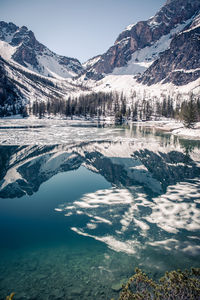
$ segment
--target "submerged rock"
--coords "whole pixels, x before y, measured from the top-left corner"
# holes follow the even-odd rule
[[[112,285],[111,287],[113,291],[118,292],[122,289],[122,285],[126,284],[127,280],[128,279],[123,278],[123,279],[118,282],[117,282],[113,284]]]

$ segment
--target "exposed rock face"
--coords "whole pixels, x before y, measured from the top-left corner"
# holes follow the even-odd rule
[[[177,86],[186,84],[199,78],[200,76],[200,27],[197,26],[196,22],[193,22],[193,24],[176,36],[173,39],[170,45],[170,49],[166,50],[163,54],[161,54],[160,58],[154,62],[144,74],[140,77],[138,81],[144,84],[150,85],[155,84],[159,82],[166,83],[171,82]],[[200,15],[198,15],[198,19],[200,19]]]
[[[14,24],[10,22],[11,23],[7,23],[3,21],[1,21],[0,24],[0,40],[7,41],[5,42],[10,42],[13,36],[18,29],[18,27]]]
[[[24,26],[20,28],[12,23],[0,22],[0,40],[9,43],[10,46],[14,47],[14,52],[11,58],[15,61],[21,65],[39,73],[43,75],[50,76],[58,75],[62,77],[70,77],[78,75],[84,70],[80,62],[76,59],[58,55],[49,50],[48,48],[36,40],[34,33]]]
[[[96,63],[95,59],[93,65],[89,64],[86,75],[88,78],[92,78],[96,79],[102,74],[107,74],[112,72],[116,68],[122,67],[127,65],[127,63],[131,60],[133,53],[146,47],[149,47],[163,36],[168,34],[178,25],[183,23],[193,17],[197,13],[200,8],[200,4],[199,0],[172,0],[167,2],[155,16],[147,21],[143,21],[136,23],[138,24],[128,26],[127,29],[122,32],[117,39],[114,45],[108,49],[108,51],[102,55],[100,59]]]

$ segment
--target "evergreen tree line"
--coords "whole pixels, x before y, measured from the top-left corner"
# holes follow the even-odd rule
[[[131,104],[127,105],[128,101],[127,97],[122,93],[113,92],[107,93],[100,92],[98,93],[93,93],[84,95],[74,98],[68,97],[68,100],[59,99],[53,100],[49,100],[46,102],[40,101],[35,101],[30,109],[29,107],[29,112],[36,116],[42,117],[46,114],[51,114],[55,115],[59,114],[67,117],[76,115],[79,116],[92,116],[90,117],[99,116],[113,116],[135,120],[149,120],[153,115],[168,117],[174,117],[175,113],[173,106],[173,99],[169,98],[168,100],[164,99],[163,103],[157,102],[155,106],[149,101],[145,100],[140,101],[136,100]]]
[[[192,93],[189,101],[180,101],[181,105],[177,104],[174,107],[174,99],[168,96],[162,99],[162,101],[148,100],[137,100],[137,97],[132,98],[132,104],[130,104],[130,100],[122,93],[113,92],[107,93],[100,92],[98,93],[93,93],[79,96],[74,98],[70,97],[66,100],[61,99],[51,100],[44,102],[35,101],[29,109],[29,113],[42,118],[45,115],[62,115],[68,117],[79,116],[92,117],[96,116],[100,117],[109,116],[115,116],[115,120],[122,123],[123,119],[128,119],[134,121],[143,120],[158,119],[161,117],[182,119],[187,127],[193,127],[196,122],[200,120],[200,97],[196,98]]]
[[[85,95],[81,95],[75,98],[68,97],[68,100],[59,99],[53,100],[49,100],[46,102],[40,101],[42,102],[35,101],[32,106],[29,110],[29,113],[41,117],[47,114],[51,114],[55,115],[59,114],[67,117],[76,115],[81,116],[91,116],[91,117],[99,115],[99,116],[104,115],[109,115],[112,111],[112,107],[114,99],[118,97],[118,94],[114,93],[105,93],[99,92],[101,93],[94,93]]]
[[[1,106],[0,104],[0,117],[6,117],[18,114],[22,115],[23,117],[27,117],[28,115],[27,108],[26,106],[22,106],[18,103],[14,104],[6,105]]]

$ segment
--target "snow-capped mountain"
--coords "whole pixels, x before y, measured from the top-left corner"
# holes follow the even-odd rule
[[[77,59],[61,56],[54,53],[45,46],[37,41],[32,31],[28,30],[25,26],[19,27],[12,23],[0,22],[0,113],[3,117],[5,112],[19,112],[26,104],[36,100],[40,101],[57,100],[71,96],[75,99],[80,93],[104,92],[109,92],[113,91],[122,92],[127,96],[129,105],[136,100],[161,100],[169,96],[174,100],[179,93],[183,95],[182,99],[191,92],[199,93],[200,81],[200,0],[168,0],[164,6],[152,17],[148,20],[129,25],[118,37],[114,45],[105,53],[92,58],[82,65]]]
[[[178,50],[179,44],[183,38],[189,35],[191,37],[189,42],[192,48],[198,51],[197,46],[199,42],[198,37],[198,22],[196,25],[194,34],[190,33],[186,33],[186,28],[192,28],[194,20],[200,9],[200,4],[199,0],[169,0],[158,12],[155,16],[146,21],[141,21],[135,24],[129,25],[117,38],[114,45],[108,49],[108,51],[102,55],[90,60],[85,64],[87,68],[86,74],[86,78],[101,79],[103,75],[109,74],[118,75],[130,75],[143,74],[148,68],[151,73],[150,66],[159,59],[162,53],[172,47],[174,52],[175,45],[177,40],[177,52]],[[186,70],[193,69],[194,62],[197,60],[196,54],[193,56],[185,53],[187,46],[180,49],[181,55],[185,55],[185,59],[190,58]],[[140,80],[144,83],[152,84],[160,81],[160,76],[154,80],[156,81],[148,82],[144,79]],[[168,57],[167,64],[171,64],[173,59],[173,54],[172,57]],[[190,80],[193,81],[198,76],[190,76]],[[180,82],[173,81],[176,84],[181,84]],[[163,76],[167,76],[167,72],[165,72]],[[183,33],[182,38],[178,35]],[[168,78],[168,81],[173,80]],[[188,83],[189,79],[185,81]],[[182,83],[185,84],[184,80]]]
[[[70,78],[78,75],[82,73],[83,68],[80,62],[76,59],[58,55],[53,52],[41,43],[37,41],[33,32],[29,30],[26,26],[19,27],[12,23],[7,23],[2,21],[0,24],[0,54],[4,59],[9,60],[11,59],[24,67],[28,68],[30,70],[38,73],[42,75],[47,76],[58,78]]]

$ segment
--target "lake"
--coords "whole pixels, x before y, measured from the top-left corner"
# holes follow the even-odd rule
[[[166,271],[200,266],[200,142],[181,139],[169,134],[160,132],[142,124],[120,127],[106,127],[88,123],[56,121],[40,121],[39,125],[33,124],[29,126],[22,120],[7,120],[0,123],[0,258],[0,300],[15,291],[14,299],[23,300],[57,299],[86,300],[118,298],[121,284],[127,280],[134,272],[135,267],[141,268],[156,280]]]

